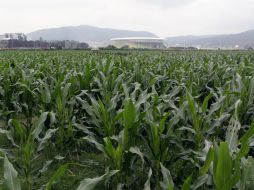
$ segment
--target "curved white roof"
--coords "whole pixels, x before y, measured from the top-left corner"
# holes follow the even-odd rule
[[[164,39],[163,38],[149,37],[126,37],[122,38],[114,38],[110,39],[111,41],[124,40],[156,40],[163,41]]]

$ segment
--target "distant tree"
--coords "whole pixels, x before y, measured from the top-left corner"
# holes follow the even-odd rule
[[[118,48],[113,45],[109,45],[108,44],[107,49],[116,49]]]
[[[89,48],[89,44],[87,43],[83,42],[78,44],[78,49],[88,49]]]
[[[107,45],[109,46],[98,48],[101,50],[114,50],[118,49],[118,48],[112,45]]]
[[[123,46],[119,49],[129,49],[131,48],[127,45]]]

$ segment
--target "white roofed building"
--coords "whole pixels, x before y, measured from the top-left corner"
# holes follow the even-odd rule
[[[112,45],[118,48],[128,47],[129,48],[149,49],[161,49],[165,48],[164,41],[162,38],[158,38],[142,37],[128,37],[126,38],[115,38],[111,39],[111,45]]]

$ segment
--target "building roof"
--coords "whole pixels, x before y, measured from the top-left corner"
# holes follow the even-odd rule
[[[154,41],[163,41],[164,39],[163,38],[149,37],[126,37],[122,38],[113,38],[109,40],[114,41],[131,40],[129,41],[133,40],[147,40],[151,41],[149,40]]]
[[[4,38],[1,40],[11,40],[13,38]]]

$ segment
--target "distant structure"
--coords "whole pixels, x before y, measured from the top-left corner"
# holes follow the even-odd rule
[[[115,38],[111,39],[111,45],[112,45],[118,48],[123,48],[127,47],[129,48],[146,49],[161,49],[165,48],[164,41],[162,38],[158,38],[142,37],[129,37],[125,38]]]
[[[0,35],[0,49],[88,49],[89,47],[89,45],[87,43],[74,41],[65,40],[61,41],[44,41],[41,37],[40,40],[35,41],[27,40],[27,36],[25,34],[21,33],[5,33],[7,34]]]
[[[64,42],[64,49],[85,49],[89,48],[89,45],[87,43],[74,41],[66,40]]]
[[[3,35],[0,35],[0,40],[18,40],[25,41],[27,40],[27,36],[23,33],[7,33]]]

